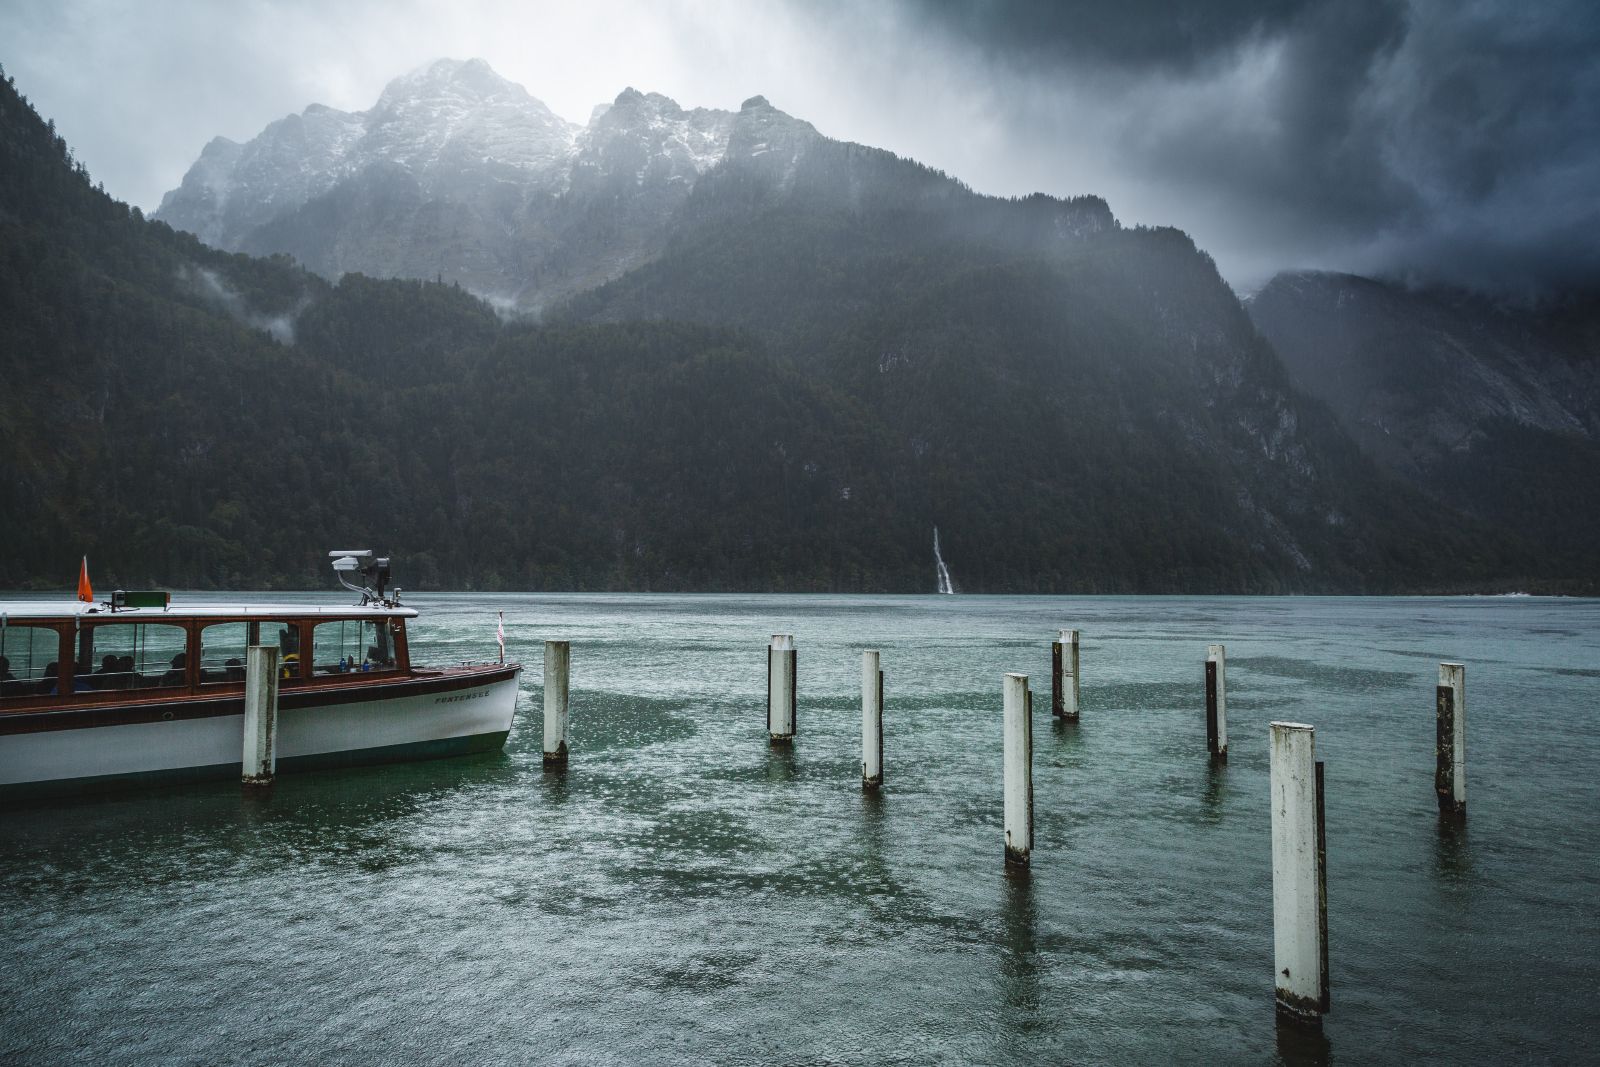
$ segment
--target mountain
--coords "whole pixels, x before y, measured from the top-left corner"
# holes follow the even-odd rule
[[[582,127],[567,122],[477,58],[469,61],[441,60],[390,83],[371,110],[351,113],[317,105],[275,122],[243,146],[219,136],[208,145],[178,188],[168,193],[154,216],[219,248],[262,255],[284,252],[331,280],[347,272],[456,281],[503,308],[538,310],[555,298],[617,276],[658,252],[667,221],[702,174],[731,154],[784,159],[801,150],[817,133],[754,97],[738,112],[681,108],[665,96],[627,89]]]
[[[1574,575],[1591,569],[1595,529],[1600,528],[1600,298],[1572,298],[1543,308],[1511,307],[1465,292],[1416,289],[1343,274],[1294,273],[1277,276],[1247,304],[1251,318],[1280,354],[1298,387],[1324,401],[1367,454],[1439,502],[1525,536],[1537,545],[1547,568]]]
[[[202,585],[326,585],[320,552],[354,539],[394,553],[401,585],[427,587],[932,591],[934,525],[957,584],[970,592],[1334,592],[1505,588],[1531,578],[1557,580],[1518,536],[1429,499],[1366,458],[1323,403],[1301,393],[1204,254],[1181,232],[1122,228],[1098,198],[996,200],[888,152],[830,141],[756,97],[728,120],[728,150],[693,181],[661,183],[674,198],[648,255],[604,284],[578,287],[538,323],[506,322],[456,284],[345,274],[336,284],[281,257],[222,252],[105,197],[8,81],[0,92],[0,355],[0,445],[9,461],[0,480],[0,586],[58,581],[86,550],[103,581]],[[573,183],[631,190],[606,219],[639,208],[640,169],[698,166],[699,155],[593,136],[613,111],[623,132],[652,110],[691,122],[659,98],[627,94],[580,139],[601,163]],[[439,132],[388,143],[449,145]],[[338,187],[305,203],[336,208]]]
[[[101,584],[295,588],[326,586],[325,549],[354,540],[393,550],[409,587],[622,588],[904,588],[923,569],[921,535],[901,545],[886,535],[890,496],[867,456],[882,445],[857,409],[720,330],[668,325],[579,326],[550,331],[505,327],[487,305],[453,285],[346,275],[336,286],[287,261],[219,252],[106,196],[7,79],[0,83],[0,381],[0,538],[0,588],[55,584],[62,567],[86,553]],[[779,480],[767,452],[775,440],[800,461],[847,473],[859,464],[862,501],[850,508]],[[665,540],[654,511],[675,503],[681,539]]]
[[[477,60],[466,63],[442,62],[392,81],[370,112],[349,113],[317,104],[273,123],[245,146],[219,136],[209,143],[178,189],[167,194],[156,216],[192,232],[212,246],[232,248],[277,215],[300,207],[374,166],[411,175],[420,194],[446,197],[463,181],[471,186],[550,181],[556,163],[569,159],[579,130]]]

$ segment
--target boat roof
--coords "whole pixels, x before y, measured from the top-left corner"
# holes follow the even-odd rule
[[[30,600],[26,601],[0,601],[0,617],[12,622],[69,618],[91,618],[97,621],[173,621],[197,618],[252,618],[293,619],[313,617],[348,618],[416,618],[419,612],[409,607],[386,607],[380,604],[358,605],[302,605],[288,604],[252,605],[217,603],[171,606],[167,608],[125,608],[114,612],[106,605],[72,601]]]

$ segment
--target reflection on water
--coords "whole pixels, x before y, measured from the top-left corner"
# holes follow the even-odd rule
[[[1331,1040],[1358,1062],[1455,1058],[1558,1060],[1590,1036],[1569,992],[1597,988],[1592,902],[1600,877],[1595,731],[1572,731],[1557,748],[1541,743],[1542,724],[1589,714],[1600,653],[1600,606],[1591,601],[515,596],[420,596],[415,655],[432,664],[493,657],[496,612],[504,610],[510,652],[527,663],[517,721],[504,752],[440,762],[283,776],[266,792],[226,783],[94,799],[10,804],[0,818],[0,958],[8,988],[0,1061],[250,1061],[263,1047],[290,1061],[589,1062],[1331,1062]],[[1335,1007],[1322,1037],[1274,1025],[1266,731],[1281,717],[1312,721],[1329,774],[1330,936]],[[1065,625],[1083,630],[1084,720],[1035,726],[1036,841],[1031,872],[1008,878],[1001,861],[1000,677],[1020,670],[1048,688],[1051,637]],[[1438,821],[1432,796],[1434,664],[1446,656],[1474,664],[1470,700],[1497,713],[1471,718],[1471,829]],[[769,746],[764,729],[765,644],[774,632],[794,632],[802,658],[800,734],[794,746]],[[571,763],[563,773],[542,767],[540,640],[572,641]],[[886,676],[884,791],[860,790],[860,649],[881,648]],[[1230,646],[1230,764],[1211,766],[1205,749],[1202,659],[1213,641]]]
[[[1276,1021],[1277,1050],[1279,1061],[1287,1067],[1330,1067],[1334,1062],[1331,1043],[1324,1030],[1279,1016]],[[1372,1050],[1380,1055],[1382,1050]]]
[[[1473,874],[1468,822],[1453,815],[1440,814],[1437,826],[1435,864],[1440,879],[1446,882],[1457,884],[1468,882]]]
[[[1204,768],[1204,786],[1201,796],[1201,809],[1203,817],[1208,821],[1214,822],[1222,818],[1226,808],[1227,764],[1211,760],[1208,752]]]
[[[765,761],[766,775],[768,782],[776,784],[791,783],[797,778],[796,746],[801,743],[797,739],[794,743],[768,744]]]
[[[1045,1026],[1044,1012],[1046,1007],[1040,983],[1040,961],[1037,943],[1037,919],[1030,872],[1026,869],[1009,869],[998,882],[1001,888],[1000,913],[1001,920],[1000,987],[1001,999],[1017,1033],[1026,1035]]]
[[[544,800],[552,806],[558,806],[567,800],[569,787],[569,764],[564,763],[550,764],[542,764],[539,786]]]

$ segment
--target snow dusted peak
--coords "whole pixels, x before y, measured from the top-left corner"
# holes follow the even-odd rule
[[[572,188],[639,186],[649,184],[676,185],[685,189],[724,157],[734,117],[727,111],[699,108],[686,111],[672,99],[660,93],[642,93],[630,86],[617,95],[612,105],[596,108],[589,127],[580,135],[572,173]]]
[[[262,133],[242,146],[221,136],[210,141],[179,187],[165,196],[155,216],[174,226],[194,233],[210,244],[231,249],[243,234],[271,218],[285,204],[298,204],[330,188],[337,179],[349,149],[363,134],[363,116],[313,104],[300,114],[291,114],[268,125]]]
[[[809,122],[795,118],[771,105],[764,96],[756,95],[744,101],[737,117],[737,128],[742,131],[759,132],[772,132],[792,136],[821,137]]]
[[[533,100],[522,86],[501,77],[481,57],[463,61],[441,58],[390,81],[381,94],[374,112],[428,100],[487,101],[499,98]]]
[[[215,161],[225,159],[231,162],[237,155],[242,146],[229,138],[218,135],[206,144],[202,150],[200,159]]]
[[[683,122],[695,116],[709,116],[730,117],[729,113],[710,109],[698,109],[686,112],[671,98],[657,92],[643,93],[629,86],[620,93],[611,105],[597,108],[590,125],[623,125],[637,123],[652,125]]]
[[[551,297],[616,276],[658,253],[682,206],[704,177],[729,165],[783,189],[793,185],[801,159],[819,139],[815,129],[754,96],[737,111],[683,107],[666,95],[629,86],[593,110],[586,127],[568,122],[480,59],[439,59],[390,81],[369,110],[348,112],[316,103],[276,121],[243,145],[220,137],[207,145],[178,188],[167,194],[155,216],[220,248],[257,253],[286,251],[329,278],[354,270],[379,276],[452,277],[478,293],[532,308]]]
[[[759,170],[771,172],[785,188],[792,182],[798,160],[812,146],[823,139],[810,123],[797,119],[774,107],[762,96],[754,96],[744,102],[733,124],[726,154],[730,160],[748,161]]]
[[[520,86],[499,76],[482,59],[461,60],[441,59],[390,82],[368,117],[368,131],[360,147],[364,161],[395,163],[422,177],[440,169],[451,174],[476,167],[527,172],[548,170],[570,156],[579,128],[557,116]]]
[[[206,144],[199,157],[186,174],[180,187],[166,192],[156,215],[171,220],[175,209],[180,220],[174,224],[195,233],[209,243],[220,244],[223,212],[228,199],[233,171],[244,147],[226,137],[218,136]]]
[[[238,248],[255,229],[377,166],[409,175],[425,195],[451,197],[461,186],[508,181],[529,186],[558,184],[574,152],[579,126],[566,122],[516,84],[499,76],[482,60],[439,60],[391,81],[371,110],[351,113],[316,103],[274,122],[244,146],[219,138],[208,145],[179,188],[166,196],[156,216],[223,248]]]
[[[595,117],[594,124],[617,126],[643,122],[647,124],[681,119],[685,113],[674,100],[659,93],[644,94],[630,87],[623,90],[603,113]]]

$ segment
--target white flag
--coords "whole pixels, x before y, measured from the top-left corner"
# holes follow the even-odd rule
[[[505,661],[505,634],[503,622],[503,611],[498,612],[497,633],[497,640],[499,648],[499,661],[502,665]]]

